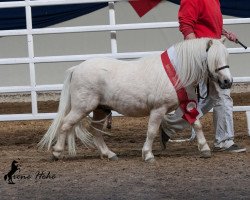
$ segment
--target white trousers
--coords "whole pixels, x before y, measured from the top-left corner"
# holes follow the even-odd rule
[[[205,99],[200,99],[198,106],[202,112],[203,116],[207,113],[213,108],[213,122],[215,133],[215,140],[214,147],[227,148],[234,144],[233,140],[234,136],[233,115],[233,101],[230,95],[230,89],[221,89],[217,83],[210,81],[209,88],[209,96]],[[188,122],[176,114],[170,114],[165,115],[161,125],[165,133],[167,133],[170,137],[177,132],[191,126]],[[207,93],[207,86],[205,82],[201,82],[199,85],[200,89],[200,93],[202,97],[205,97]]]

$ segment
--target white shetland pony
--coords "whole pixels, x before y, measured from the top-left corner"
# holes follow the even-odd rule
[[[65,140],[68,140],[69,154],[75,154],[75,136],[82,140],[83,143],[91,146],[95,145],[102,155],[106,156],[110,159],[117,159],[117,155],[108,148],[103,139],[102,133],[93,130],[91,134],[83,126],[81,120],[87,116],[93,111],[93,120],[100,120],[106,117],[107,113],[103,108],[114,110],[126,116],[138,117],[149,116],[147,135],[142,151],[142,156],[145,161],[153,161],[152,145],[159,128],[162,119],[165,114],[175,110],[179,104],[175,88],[164,70],[160,53],[133,61],[124,61],[108,58],[97,58],[88,60],[76,66],[69,69],[61,95],[60,103],[58,113],[49,129],[42,139],[39,144],[40,148],[46,146],[49,150],[53,145],[53,155],[57,160],[65,146]],[[177,87],[196,86],[200,80],[208,76],[218,83],[221,88],[230,88],[232,84],[232,77],[227,65],[228,53],[226,48],[221,40],[213,40],[206,38],[201,39],[187,40],[172,46],[176,53],[176,59],[174,62],[179,79]],[[192,125],[197,135],[198,148],[204,156],[210,157],[210,150],[203,133],[200,121],[196,120]],[[94,127],[101,129],[103,124],[92,123]]]

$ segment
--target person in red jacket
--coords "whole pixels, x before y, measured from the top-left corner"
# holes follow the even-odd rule
[[[219,0],[181,0],[178,16],[179,22],[179,28],[185,39],[191,39],[205,37],[220,39],[222,35],[226,36],[230,41],[237,42],[237,38],[235,34],[228,32],[223,29],[223,20]],[[213,117],[215,134],[214,151],[244,152],[246,149],[239,146],[234,143],[233,110],[233,102],[230,96],[230,89],[222,90],[214,81],[210,81],[209,89],[211,91],[208,97],[199,101],[199,106],[203,115],[213,108]],[[187,121],[184,120],[175,114],[171,115],[165,115],[160,127],[161,144],[164,149],[166,148],[166,143],[177,130],[182,130],[185,128],[190,126]],[[201,96],[206,96],[207,92],[207,84],[201,81],[199,84],[200,92]]]

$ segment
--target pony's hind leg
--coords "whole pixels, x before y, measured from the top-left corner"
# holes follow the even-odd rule
[[[202,130],[202,126],[200,120],[196,120],[193,124],[192,126],[194,129],[197,137],[198,147],[198,148],[201,153],[201,157],[204,158],[210,158],[211,156],[211,151],[204,136],[204,134]]]
[[[70,132],[74,126],[76,124],[84,117],[87,115],[79,109],[78,110],[74,109],[71,109],[71,110],[64,118],[62,122],[61,129],[60,128],[60,133],[58,136],[57,141],[54,147],[53,148],[53,155],[55,159],[59,159],[58,158],[63,150],[64,150],[66,137]]]
[[[94,143],[100,152],[101,154],[101,158],[103,158],[103,156],[107,156],[109,160],[117,160],[118,158],[114,152],[113,152],[109,149],[104,141],[104,139],[102,133],[99,131],[97,130],[102,130],[104,125],[105,119],[107,117],[107,113],[101,109],[97,109],[93,111],[93,120],[91,123],[92,131],[91,131],[94,137],[93,139]]]

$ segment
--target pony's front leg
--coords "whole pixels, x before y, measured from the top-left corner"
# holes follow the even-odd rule
[[[152,147],[154,139],[156,136],[158,132],[160,124],[164,115],[166,112],[166,108],[160,108],[152,110],[151,111],[148,124],[147,137],[142,150],[142,158],[147,162],[153,162],[154,160],[154,156],[152,152]]]
[[[210,158],[211,156],[211,151],[204,136],[203,129],[202,131],[202,126],[200,120],[196,120],[192,125],[193,128],[195,132],[197,137],[198,147],[198,148],[201,153],[201,157],[204,158]]]

